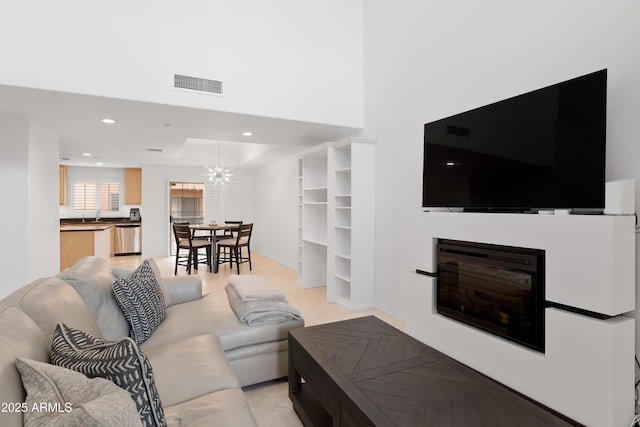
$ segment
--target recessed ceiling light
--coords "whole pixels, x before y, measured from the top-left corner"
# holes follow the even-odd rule
[[[246,136],[252,136],[253,134],[253,133],[249,131],[247,131],[243,132],[243,135]]]
[[[81,156],[89,157],[93,155],[90,153],[85,152],[81,154],[83,155]]]
[[[100,162],[97,162],[94,164],[98,165],[102,165],[104,163]]]
[[[446,161],[446,166],[452,167],[456,165],[456,163],[452,161],[448,161],[447,163]]]
[[[108,124],[112,124],[116,123],[116,120],[109,118],[102,118],[99,120],[103,123]]]

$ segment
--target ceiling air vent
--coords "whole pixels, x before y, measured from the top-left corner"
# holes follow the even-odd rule
[[[215,94],[223,94],[223,85],[222,81],[212,80],[175,74],[174,77],[174,87],[177,88]]]

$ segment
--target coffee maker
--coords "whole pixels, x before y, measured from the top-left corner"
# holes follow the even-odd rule
[[[141,221],[140,210],[139,208],[131,208],[130,211],[130,221],[133,222],[139,222]]]

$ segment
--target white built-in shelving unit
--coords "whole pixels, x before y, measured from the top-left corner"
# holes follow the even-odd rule
[[[336,302],[352,310],[359,310],[373,307],[375,291],[375,141],[361,138],[348,138],[334,143],[329,143],[303,155],[299,160],[299,275],[302,285],[306,287],[327,285],[327,302]]]
[[[297,261],[298,281],[302,283],[303,267],[303,232],[302,234],[303,226],[303,187],[304,183],[303,176],[303,167],[304,165],[303,158],[298,158],[297,189],[297,193],[298,213],[297,217],[298,225],[298,252]]]
[[[298,166],[299,174],[298,180],[299,196],[299,252],[298,267],[299,279],[304,288],[326,285],[327,258],[328,184],[327,176],[328,170],[328,145],[324,144],[305,154],[299,160]]]

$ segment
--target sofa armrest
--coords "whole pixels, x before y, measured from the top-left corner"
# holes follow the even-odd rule
[[[201,278],[196,275],[190,275],[188,276],[162,277],[170,293],[172,304],[178,304],[202,298],[202,285]]]

